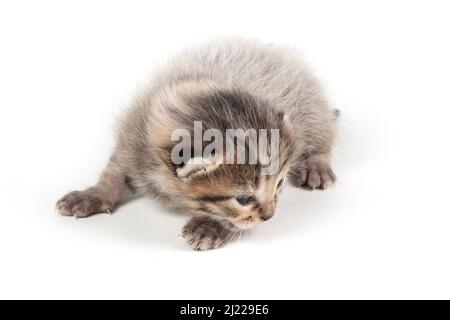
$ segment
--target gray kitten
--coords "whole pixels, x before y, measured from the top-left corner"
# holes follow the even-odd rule
[[[132,107],[119,123],[115,150],[96,185],[83,191],[73,191],[57,202],[57,211],[64,215],[80,218],[96,213],[109,212],[131,195],[138,196],[149,194],[158,198],[170,207],[194,215],[183,228],[183,236],[192,248],[199,250],[216,248],[228,242],[238,230],[249,228],[262,221],[270,219],[274,214],[280,191],[287,176],[295,186],[310,189],[326,189],[334,183],[336,177],[330,167],[330,153],[334,136],[337,112],[331,109],[316,78],[303,63],[297,52],[269,44],[239,39],[232,39],[212,42],[187,50],[176,57],[154,76],[150,86],[135,99]],[[171,139],[173,131],[181,128],[193,133],[193,121],[202,121],[203,130],[214,128],[225,134],[227,129],[234,128],[249,129],[279,129],[279,166],[272,175],[263,175],[261,162],[244,164],[228,164],[220,162],[189,163],[194,156],[191,152],[183,154],[189,160],[176,165],[172,158],[172,150],[178,142]],[[245,143],[246,150],[252,152],[250,144]]]

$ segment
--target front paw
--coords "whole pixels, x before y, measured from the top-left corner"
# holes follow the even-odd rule
[[[113,208],[113,205],[107,201],[103,200],[99,195],[92,191],[87,190],[85,191],[75,191],[70,193],[66,195],[57,202],[56,207],[57,212],[64,216],[73,216],[76,218],[82,218],[87,217],[93,214],[100,213],[111,212]]]
[[[224,245],[231,236],[232,232],[226,228],[218,221],[205,217],[194,217],[183,227],[182,234],[183,237],[193,250],[208,250],[218,248]]]

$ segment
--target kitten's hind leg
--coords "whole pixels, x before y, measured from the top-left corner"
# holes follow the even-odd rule
[[[225,223],[206,217],[200,216],[191,218],[183,228],[182,235],[188,244],[195,250],[205,250],[214,249],[222,246],[231,241],[236,231],[231,230]]]
[[[126,196],[130,191],[127,185],[127,178],[121,171],[118,165],[111,159],[107,166],[103,171],[97,184],[94,186],[83,191],[74,191],[69,193],[59,200],[56,205],[56,209],[61,215],[68,216],[73,216],[77,218],[83,218],[98,213],[111,213],[114,209]]]
[[[330,165],[330,154],[322,153],[308,156],[304,156],[297,160],[297,163],[291,168],[290,175],[290,179],[294,186],[312,190],[319,189],[323,190],[328,188],[333,185],[336,180],[336,177]]]

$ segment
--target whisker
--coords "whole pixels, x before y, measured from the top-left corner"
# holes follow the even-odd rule
[[[221,243],[220,247],[221,246],[223,246],[227,244],[232,241],[232,238],[233,240],[235,233],[236,235],[236,231],[232,230],[230,230],[230,232]]]

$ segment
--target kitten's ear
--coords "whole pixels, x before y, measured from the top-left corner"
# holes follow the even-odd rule
[[[211,157],[206,158],[200,157],[195,157],[190,159],[184,166],[177,169],[176,172],[178,177],[184,181],[188,181],[195,177],[197,177],[207,173],[217,168],[221,163],[217,158]]]
[[[293,127],[291,119],[291,117],[288,113],[284,112],[279,112],[277,116],[278,116],[278,120],[280,121],[282,127],[286,128],[288,132],[293,132]]]
[[[286,113],[281,111],[279,112],[278,112],[277,116],[279,121],[284,124],[286,125],[290,125],[291,121],[290,116]]]

